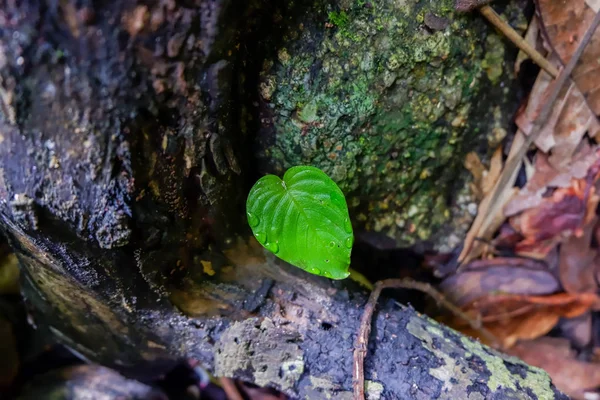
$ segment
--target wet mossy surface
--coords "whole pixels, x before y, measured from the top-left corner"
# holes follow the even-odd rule
[[[396,239],[398,245],[410,245],[426,239],[439,243],[448,233],[468,227],[471,219],[464,220],[465,208],[456,206],[457,196],[469,175],[462,165],[466,152],[478,149],[486,152],[487,134],[493,122],[510,118],[503,105],[511,94],[503,63],[506,44],[476,15],[455,13],[452,0],[440,2],[340,0],[333,5],[310,5],[301,18],[279,22],[290,25],[275,56],[265,62],[261,74],[260,93],[262,111],[258,155],[261,160],[261,171],[280,174],[293,165],[312,165],[321,168],[336,181],[347,195],[354,222],[359,229],[382,232]],[[463,226],[456,227],[458,219]]]

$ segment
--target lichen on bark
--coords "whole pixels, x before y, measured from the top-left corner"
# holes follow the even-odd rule
[[[564,399],[568,398],[554,388],[549,376],[541,369],[529,366],[517,358],[504,355],[491,349],[472,339],[460,336],[449,328],[443,327],[432,320],[427,326],[416,320],[411,320],[407,326],[407,330],[421,340],[422,345],[442,361],[440,366],[429,370],[430,375],[442,382],[442,386],[439,399],[453,399],[462,397],[465,393],[469,393],[469,399],[505,398],[510,399]]]
[[[454,206],[457,184],[464,183],[466,173],[461,164],[464,154],[484,142],[486,113],[491,113],[491,107],[480,107],[481,91],[489,82],[482,68],[486,35],[496,35],[484,29],[480,20],[454,12],[452,0],[426,3],[413,0],[398,2],[389,0],[377,2],[340,0],[333,5],[316,5],[290,27],[276,56],[265,63],[261,76],[260,96],[264,102],[259,155],[264,160],[263,169],[280,173],[290,166],[304,164],[320,167],[336,181],[348,196],[349,205],[357,223],[368,230],[381,231],[394,238],[401,246],[443,235],[439,228],[453,219],[452,212],[465,212]],[[477,122],[469,121],[478,112]]]

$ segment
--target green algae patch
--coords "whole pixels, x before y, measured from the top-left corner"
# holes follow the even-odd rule
[[[464,154],[485,142],[484,127],[477,125],[488,115],[479,102],[481,91],[489,82],[482,62],[485,56],[484,37],[491,35],[481,21],[453,12],[452,0],[431,2],[385,0],[374,2],[340,0],[331,4],[313,3],[289,29],[281,41],[287,56],[265,62],[261,74],[260,93],[265,106],[260,132],[258,156],[262,161],[262,172],[281,173],[293,165],[312,165],[321,169],[335,180],[347,196],[352,215],[361,229],[383,232],[403,246],[441,234],[440,227],[452,220],[452,195],[468,175],[462,166]],[[438,21],[438,30],[426,25],[428,20]],[[470,122],[473,113],[478,113],[477,123]]]

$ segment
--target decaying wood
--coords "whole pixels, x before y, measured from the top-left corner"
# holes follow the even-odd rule
[[[261,9],[262,2],[235,2],[226,0],[136,1],[90,2],[0,1],[0,227],[20,260],[25,298],[37,324],[48,326],[59,339],[89,359],[117,369],[129,377],[161,375],[182,358],[195,358],[217,375],[274,387],[298,398],[352,398],[352,349],[366,295],[350,282],[336,282],[304,273],[266,257],[245,230],[243,202],[248,184],[254,179],[251,161],[245,158],[251,120],[241,120],[252,97],[241,89],[255,78],[252,66],[243,65],[238,52],[250,52],[263,29],[272,29],[273,15]],[[388,301],[376,313],[365,367],[368,398],[466,398],[510,397],[561,398],[545,373],[469,340],[404,307]]]

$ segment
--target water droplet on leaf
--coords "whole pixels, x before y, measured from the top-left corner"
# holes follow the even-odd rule
[[[256,232],[255,235],[256,239],[262,244],[264,244],[266,241],[266,234],[263,232]]]
[[[247,212],[248,221],[249,225],[253,228],[259,225],[260,220],[259,219],[257,216],[249,212]]]
[[[325,277],[332,277],[331,273],[327,271],[324,271],[323,274]]]
[[[266,243],[265,246],[268,250],[275,254],[279,252],[279,246],[277,243],[273,242],[271,243]]]
[[[352,233],[353,231],[352,229],[352,225],[349,219],[347,217],[344,221],[344,228],[347,233]]]
[[[350,236],[345,239],[345,246],[350,249],[352,248],[353,244],[353,240],[354,240],[353,236]]]
[[[329,243],[329,247],[331,248],[334,248],[336,244],[334,241],[332,241]]]
[[[322,271],[317,268],[313,268],[310,272],[314,274],[321,275]]]

